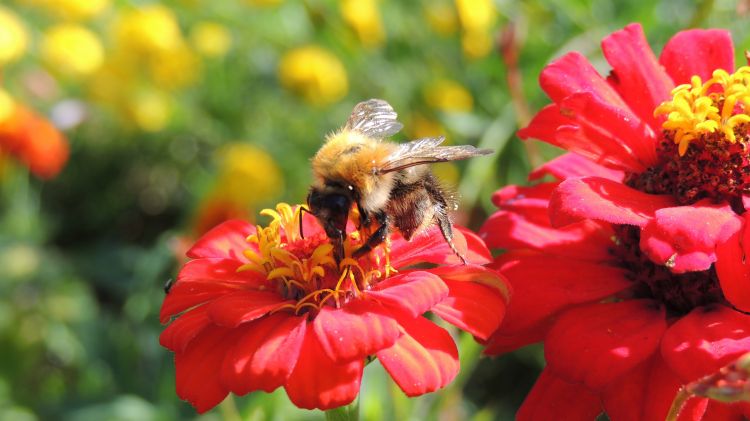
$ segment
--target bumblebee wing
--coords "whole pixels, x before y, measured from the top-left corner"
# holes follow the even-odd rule
[[[489,149],[478,149],[470,145],[448,146],[438,146],[446,139],[442,136],[438,137],[423,138],[399,145],[397,149],[387,157],[384,161],[376,170],[380,174],[401,170],[413,166],[432,163],[467,159],[476,156],[485,155],[494,152]]]
[[[345,126],[345,129],[354,130],[374,138],[380,139],[391,136],[399,132],[403,126],[397,119],[397,114],[388,102],[380,99],[371,99],[358,103],[354,108]]]

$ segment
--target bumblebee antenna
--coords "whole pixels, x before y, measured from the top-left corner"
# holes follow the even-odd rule
[[[305,205],[300,205],[299,220],[299,230],[300,236],[303,240],[305,237],[304,238],[303,227],[303,213],[305,212],[309,213],[314,216],[314,215],[310,210],[305,207]]]

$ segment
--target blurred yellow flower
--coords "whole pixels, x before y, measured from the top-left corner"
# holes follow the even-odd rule
[[[75,24],[60,24],[49,28],[44,32],[41,47],[41,55],[43,60],[52,71],[68,77],[84,77],[90,75],[100,67],[104,60],[104,50],[97,36],[85,27]]]
[[[0,88],[0,123],[4,122],[14,114],[15,106],[15,102],[11,95],[4,89]]]
[[[172,111],[172,105],[169,96],[164,93],[154,89],[140,90],[131,97],[127,106],[127,111],[133,122],[141,129],[148,132],[156,132],[161,130],[168,124]]]
[[[110,0],[24,0],[20,2],[40,8],[65,19],[78,20],[89,19],[99,14],[110,6]]]
[[[283,86],[293,92],[301,96],[310,103],[316,105],[325,105],[336,101],[345,96],[348,90],[348,80],[346,71],[340,60],[330,52],[318,46],[305,46],[286,52],[280,63],[279,70],[279,77]]]
[[[114,26],[115,39],[118,47],[123,48],[135,54],[154,54],[178,48],[184,42],[174,13],[165,6],[154,4],[124,12],[120,15]]]
[[[434,109],[447,112],[468,112],[472,110],[473,106],[473,98],[471,94],[467,89],[457,82],[445,79],[442,79],[435,82],[428,87],[425,93],[425,99],[428,105]]]
[[[492,0],[455,0],[456,8],[458,16],[462,29],[462,47],[464,52],[468,57],[477,58],[487,55],[492,50],[492,30],[497,18],[497,11]]]
[[[148,66],[151,76],[157,85],[165,89],[179,89],[192,85],[198,78],[201,72],[201,62],[199,57],[184,43],[180,43],[173,48],[164,50],[153,56],[148,62]]]
[[[443,163],[432,164],[432,171],[438,178],[440,180],[444,183],[444,187],[447,186],[449,191],[453,188],[459,184],[460,178],[460,172],[456,164],[452,162],[443,162]]]
[[[431,119],[421,113],[413,113],[408,125],[410,138],[416,139],[418,138],[438,136],[447,134],[445,128],[438,122],[433,119]]]
[[[213,22],[200,22],[193,27],[190,34],[190,39],[193,47],[199,53],[207,57],[220,57],[225,55],[231,47],[232,43],[232,39],[230,31],[223,25]]]
[[[27,32],[21,20],[17,15],[7,8],[0,6],[0,66],[14,61],[21,57],[26,51],[29,41]]]
[[[458,30],[458,21],[455,10],[452,4],[444,3],[446,2],[431,1],[424,6],[424,13],[426,20],[432,29],[437,33],[443,35],[452,35]]]
[[[265,151],[247,143],[234,142],[223,147],[218,152],[220,171],[215,191],[220,196],[246,206],[255,206],[271,200],[279,195],[284,186],[284,181],[281,171],[272,157]]]
[[[129,57],[116,53],[107,56],[102,66],[89,78],[87,86],[87,91],[90,97],[96,101],[107,104],[123,103],[131,90],[132,82],[134,78],[133,70]]]
[[[361,43],[368,47],[378,46],[385,40],[385,34],[379,10],[375,0],[341,0],[340,5],[341,13],[344,20],[356,33]]]

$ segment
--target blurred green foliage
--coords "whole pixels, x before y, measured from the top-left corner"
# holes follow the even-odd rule
[[[601,37],[631,22],[641,22],[656,52],[676,31],[692,26],[730,28],[739,52],[750,47],[747,1],[678,1],[647,2],[597,0],[463,1],[375,1],[378,25],[358,27],[344,17],[345,1],[242,1],[174,0],[161,3],[177,24],[176,48],[192,57],[161,81],[146,66],[180,62],[172,57],[120,51],[128,48],[116,34],[120,18],[157,2],[102,1],[102,9],[74,19],[60,11],[53,1],[19,0],[2,5],[21,21],[30,39],[21,58],[2,66],[2,86],[14,99],[65,123],[65,111],[83,109],[82,118],[64,127],[72,150],[66,169],[55,180],[38,181],[21,165],[6,158],[0,170],[0,419],[129,420],[195,419],[195,411],[175,396],[172,355],[157,344],[160,327],[157,319],[165,281],[175,275],[183,249],[214,217],[206,203],[218,198],[242,197],[230,212],[219,205],[218,215],[241,212],[249,217],[278,200],[303,202],[309,179],[308,161],[327,133],[342,125],[355,102],[372,97],[386,98],[400,114],[406,131],[399,139],[446,132],[450,142],[477,144],[498,150],[494,156],[436,170],[457,184],[464,198],[460,222],[476,229],[491,211],[490,194],[505,183],[524,183],[530,167],[526,149],[513,135],[524,119],[523,105],[535,110],[547,102],[535,81],[544,64],[571,48],[584,52],[605,74],[608,69],[597,48]],[[539,347],[531,347],[501,358],[480,358],[481,348],[468,336],[458,336],[463,367],[458,379],[443,392],[407,400],[376,363],[366,367],[360,407],[363,419],[511,419],[544,362]],[[71,21],[97,36],[105,57],[82,77],[58,73],[62,65],[41,50],[49,27]],[[321,419],[323,414],[295,409],[281,390],[271,394],[256,393],[226,401],[201,419]],[[509,70],[496,50],[495,38],[512,29],[518,54],[519,90],[526,104],[512,101],[506,77]],[[284,76],[280,65],[291,51],[310,44],[326,51],[346,74],[345,88],[327,59],[306,58]],[[226,170],[227,160],[216,152],[235,143],[250,145],[257,159],[240,160],[239,169]],[[230,39],[200,40],[195,31],[206,21],[218,26]],[[459,4],[470,9],[488,7],[493,16],[478,23],[458,14]],[[115,69],[133,73],[104,83],[99,79],[112,59]],[[279,171],[256,171],[262,156],[269,156]],[[537,162],[558,153],[537,144]],[[174,87],[166,83],[185,74],[194,78]],[[238,188],[226,188],[227,180],[241,178]],[[317,65],[323,67],[320,73],[306,74]]]

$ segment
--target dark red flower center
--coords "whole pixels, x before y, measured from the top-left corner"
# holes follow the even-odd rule
[[[641,173],[626,174],[626,181],[628,185],[644,192],[654,194],[668,194],[674,196],[680,204],[692,204],[699,200],[708,198],[716,202],[727,202],[739,213],[745,212],[742,203],[742,194],[750,190],[750,166],[747,143],[750,139],[750,67],[744,66],[732,74],[720,69],[715,70],[709,80],[702,82],[700,77],[692,76],[691,83],[678,86],[672,92],[673,98],[661,104],[655,111],[655,115],[666,115],[657,151],[661,162]]]
[[[643,254],[639,245],[640,235],[640,228],[628,225],[615,226],[617,238],[616,245],[612,250],[613,255],[617,257],[621,266],[628,270],[628,277],[633,283],[633,287],[627,292],[630,298],[648,298],[662,303],[670,316],[681,316],[686,314],[696,307],[703,306],[713,303],[726,303],[713,265],[709,270],[675,274],[666,266],[653,263],[648,257]]]

